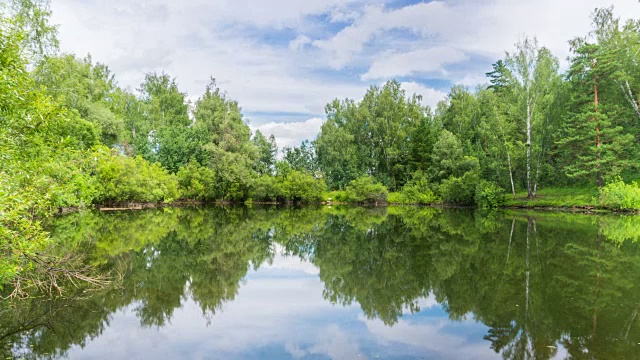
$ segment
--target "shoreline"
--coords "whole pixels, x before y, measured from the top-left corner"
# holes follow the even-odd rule
[[[157,209],[171,207],[209,206],[220,205],[224,206],[235,205],[243,205],[247,206],[256,205],[293,206],[335,206],[339,205],[346,206],[375,207],[405,206],[406,207],[426,207],[446,209],[481,209],[474,206],[465,206],[442,204],[421,204],[415,203],[411,204],[393,203],[388,202],[371,204],[363,203],[351,203],[328,201],[324,201],[315,203],[271,202],[236,202],[225,200],[208,201],[196,200],[178,200],[170,203],[157,203],[133,202],[105,205],[98,205],[86,207],[61,207],[56,209],[55,216],[60,216],[85,210],[93,210],[105,212],[130,211],[150,209]],[[617,214],[640,215],[640,211],[632,210],[621,210],[582,205],[568,206],[549,206],[530,204],[532,205],[507,205],[485,210],[519,210],[549,212],[561,212],[591,214]]]

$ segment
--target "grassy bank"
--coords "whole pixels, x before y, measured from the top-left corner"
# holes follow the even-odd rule
[[[573,209],[588,210],[636,212],[637,211],[633,205],[629,207],[621,206],[619,201],[610,202],[610,199],[599,201],[599,192],[597,187],[588,187],[578,188],[573,187],[569,188],[546,188],[538,190],[536,198],[528,199],[526,191],[517,192],[515,200],[510,192],[504,195],[504,199],[496,208],[549,209],[569,210]],[[386,200],[377,202],[377,205],[434,205],[451,206],[456,204],[450,204],[437,198],[429,202],[419,201],[412,201],[398,192],[389,192]],[[323,198],[324,202],[336,204],[357,204],[358,202],[349,201],[349,197],[342,192],[338,191],[333,191],[324,194]],[[623,199],[632,198],[626,193],[621,195]],[[474,205],[466,205],[470,207],[477,207]]]
[[[528,199],[526,190],[516,193],[516,199],[513,198],[512,194],[506,194],[505,197],[504,207],[538,208],[544,207],[563,208],[595,208],[599,207],[598,202],[598,189],[595,187],[591,188],[546,188],[538,190],[536,198]]]

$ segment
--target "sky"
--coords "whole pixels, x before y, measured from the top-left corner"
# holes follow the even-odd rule
[[[90,53],[93,61],[107,64],[114,73],[120,85],[135,90],[148,72],[165,72],[176,78],[180,88],[194,101],[202,94],[211,76],[232,99],[238,101],[252,130],[258,129],[266,135],[274,134],[280,147],[298,145],[302,140],[315,138],[324,120],[324,105],[336,98],[361,99],[368,87],[393,79],[400,81],[407,93],[422,95],[424,105],[433,106],[445,98],[451,86],[459,84],[473,88],[485,82],[485,73],[491,70],[491,64],[504,57],[506,51],[512,51],[516,42],[527,36],[537,38],[540,44],[549,48],[565,66],[569,53],[568,40],[586,34],[590,28],[590,15],[595,8],[614,5],[615,14],[623,19],[640,17],[640,4],[635,0],[462,0],[440,1],[395,0],[140,0],[52,0],[53,22],[59,25],[59,37],[62,50],[82,57]]]

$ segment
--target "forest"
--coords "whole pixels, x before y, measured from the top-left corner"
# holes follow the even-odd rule
[[[148,73],[137,90],[122,88],[106,64],[60,52],[48,0],[11,0],[0,8],[0,268],[0,284],[29,282],[26,270],[50,271],[50,265],[38,260],[38,251],[50,240],[40,221],[61,210],[133,203],[170,203],[174,201],[316,203],[327,201],[349,203],[442,204],[488,208],[529,204],[592,207],[616,210],[640,211],[640,190],[638,169],[640,126],[640,20],[619,21],[612,8],[595,9],[592,16],[592,30],[571,40],[567,70],[561,70],[561,61],[534,38],[524,38],[493,63],[486,85],[471,89],[456,84],[445,99],[434,108],[423,105],[419,94],[407,94],[396,80],[368,87],[361,100],[336,99],[326,104],[326,120],[316,138],[295,147],[278,148],[274,135],[251,131],[239,105],[211,78],[201,97],[191,103],[176,79],[165,73]]]

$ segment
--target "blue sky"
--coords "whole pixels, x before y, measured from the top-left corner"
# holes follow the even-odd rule
[[[52,0],[53,21],[59,25],[62,50],[82,56],[90,53],[95,61],[106,63],[115,73],[120,84],[134,89],[138,87],[147,71],[165,71],[176,78],[181,88],[194,100],[202,94],[210,76],[234,99],[238,100],[251,127],[276,136],[280,146],[298,144],[301,140],[315,138],[324,118],[324,105],[334,98],[361,98],[368,86],[396,78],[408,92],[422,94],[424,104],[433,106],[444,99],[451,85],[460,84],[473,88],[485,81],[483,74],[524,36],[535,36],[566,64],[568,40],[589,30],[589,15],[594,8],[613,5],[621,18],[640,17],[640,4],[634,0],[458,0],[450,1],[384,0],[267,0],[141,0]]]

